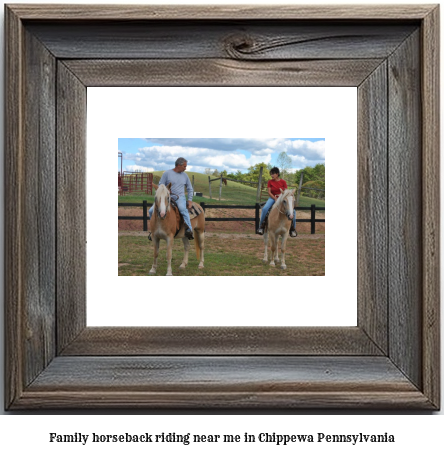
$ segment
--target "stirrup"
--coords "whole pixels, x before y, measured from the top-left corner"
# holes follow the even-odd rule
[[[187,240],[194,240],[193,231],[189,229],[188,228],[185,232],[185,236],[189,239]]]
[[[258,228],[258,231],[257,229],[256,234],[261,235],[265,234],[264,233],[264,229],[262,228]]]
[[[290,237],[294,237],[293,238],[297,237],[298,234],[297,233],[295,229],[290,229],[289,233]]]
[[[149,241],[152,241],[152,237],[151,234],[153,233],[149,232],[148,233],[148,237]]]

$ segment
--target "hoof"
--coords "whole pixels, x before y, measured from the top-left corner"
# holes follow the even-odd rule
[[[268,263],[268,259],[263,258],[265,259],[261,260],[264,262],[262,263]]]
[[[171,273],[167,273],[166,276],[172,276],[174,275],[170,272]]]
[[[198,269],[203,269],[204,267],[203,263],[202,265],[200,264],[199,264]]]
[[[156,270],[151,269],[149,272],[149,275],[153,275],[156,274]]]
[[[275,263],[274,262],[270,262],[270,266],[275,267]]]
[[[187,265],[186,264],[182,264],[178,267],[181,269],[185,269]]]
[[[287,268],[286,265],[282,264],[281,267],[281,269],[285,270]]]

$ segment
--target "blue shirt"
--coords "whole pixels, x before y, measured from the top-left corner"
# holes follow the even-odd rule
[[[166,186],[170,183],[172,184],[171,189],[171,193],[176,195],[185,197],[185,192],[184,187],[187,187],[188,200],[192,201],[193,194],[193,190],[190,179],[185,172],[178,173],[171,169],[164,172],[159,182],[159,185],[163,184]]]

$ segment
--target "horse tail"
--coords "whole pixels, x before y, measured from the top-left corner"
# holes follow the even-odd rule
[[[201,250],[199,244],[198,239],[195,239],[194,244],[195,244],[196,256],[198,261],[200,260],[200,256]],[[196,235],[199,236],[199,234]]]

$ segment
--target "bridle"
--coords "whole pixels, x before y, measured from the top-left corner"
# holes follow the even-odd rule
[[[170,193],[168,190],[167,202],[168,200],[165,212],[165,216],[161,217],[160,212],[160,208],[158,204],[157,203],[157,197],[155,197],[155,203],[157,214],[160,220],[164,220],[165,219],[169,209],[170,203]]]
[[[282,211],[282,206],[285,202],[285,206],[289,206],[287,201],[285,197],[279,207],[279,213],[285,215],[286,215],[287,219],[290,220],[291,220],[290,216],[291,216],[290,208],[287,208],[285,212]]]
[[[155,196],[155,202],[158,218],[159,216],[160,220],[164,220],[165,219],[169,209],[171,197],[172,196],[176,197],[177,201],[179,198],[179,196],[173,193],[169,190],[168,191],[168,196],[167,198],[168,202],[166,208],[164,217],[161,217],[160,214],[160,209],[157,203],[157,199]]]

